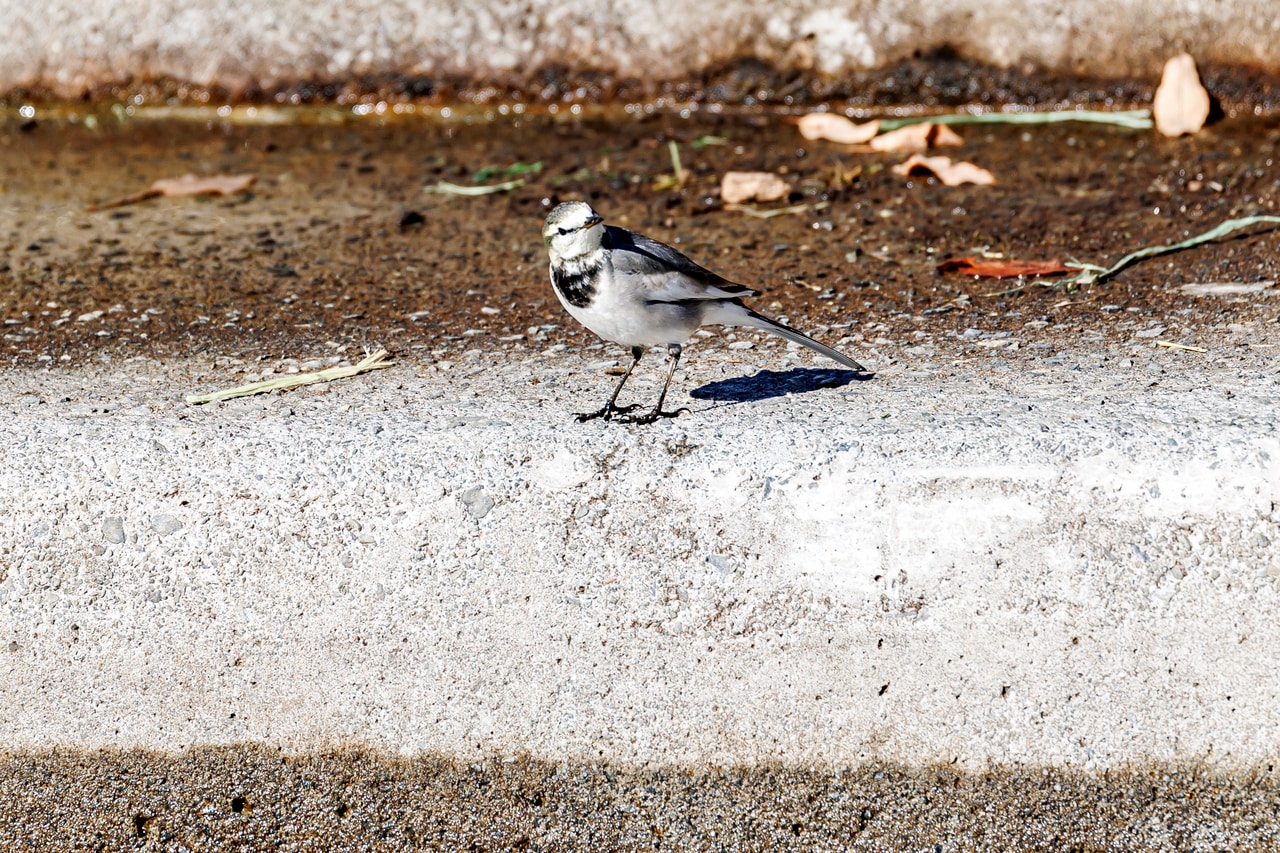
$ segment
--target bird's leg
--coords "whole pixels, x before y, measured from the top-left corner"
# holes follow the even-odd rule
[[[619,420],[629,423],[645,424],[652,423],[661,418],[674,418],[689,410],[683,407],[669,412],[662,409],[666,394],[680,357],[682,349],[680,344],[668,344],[669,358],[669,369],[657,403],[652,410],[641,415],[629,415]]]
[[[636,408],[635,404],[624,407],[619,407],[615,405],[617,397],[644,353],[643,347],[634,345],[631,349],[633,361],[624,374],[605,406],[594,412],[578,414],[575,416],[578,422],[584,422],[592,419],[599,418],[610,420],[616,415],[624,414]]]

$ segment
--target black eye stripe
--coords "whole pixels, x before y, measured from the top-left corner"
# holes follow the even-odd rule
[[[574,229],[568,229],[561,227],[558,230],[561,235],[566,235],[570,233]]]

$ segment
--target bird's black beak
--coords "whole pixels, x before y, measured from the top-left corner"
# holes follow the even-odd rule
[[[594,214],[588,218],[586,222],[582,227],[584,230],[604,221],[603,217],[597,214]]]

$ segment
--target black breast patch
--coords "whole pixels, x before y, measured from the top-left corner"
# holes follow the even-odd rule
[[[592,266],[582,267],[565,264],[551,269],[551,278],[556,289],[569,305],[581,308],[588,306],[592,302],[597,290],[595,282],[603,264],[600,263]]]

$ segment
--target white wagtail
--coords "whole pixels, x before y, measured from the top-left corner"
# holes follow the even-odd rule
[[[810,348],[855,371],[865,372],[865,368],[853,359],[743,305],[742,297],[757,296],[759,292],[727,280],[699,265],[668,245],[625,229],[603,225],[604,219],[585,202],[573,201],[557,205],[547,216],[542,234],[550,256],[550,276],[555,292],[570,315],[600,338],[630,347],[633,360],[605,406],[598,411],[576,415],[579,421],[600,418],[636,423],[651,423],[662,417],[674,417],[687,410],[663,411],[662,406],[684,344],[700,326],[714,324],[748,326],[766,330]],[[629,415],[637,406],[616,406],[618,395],[648,346],[667,345],[670,365],[656,406],[645,414]]]

